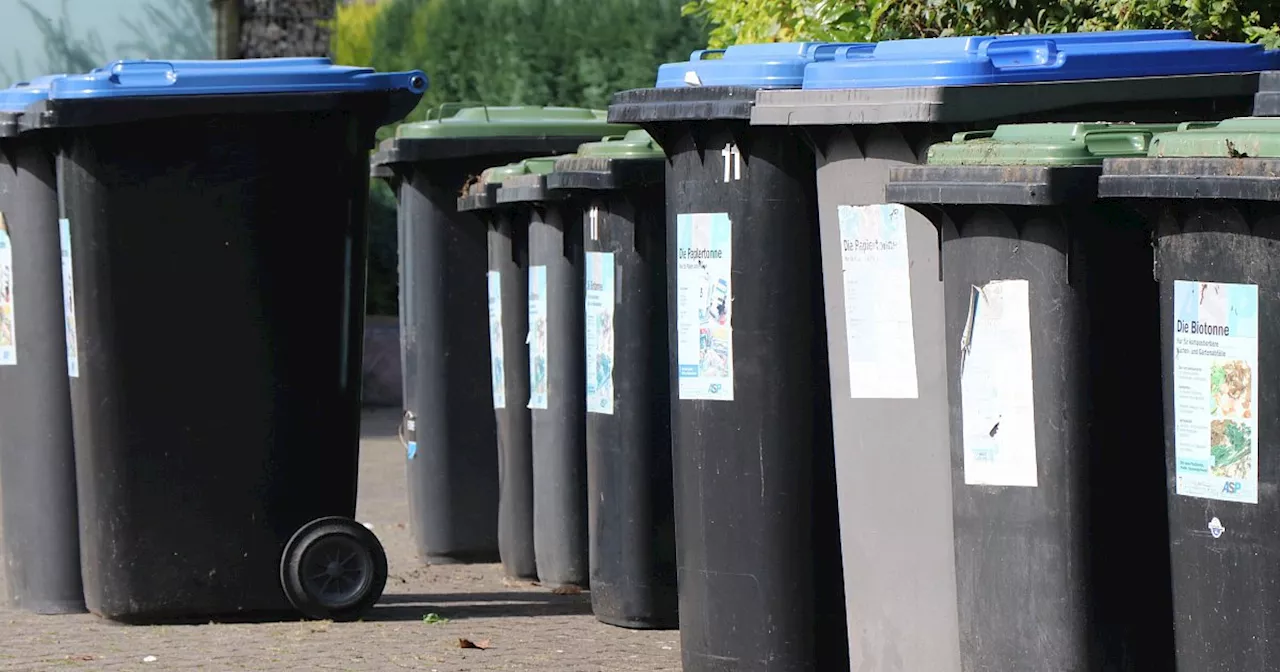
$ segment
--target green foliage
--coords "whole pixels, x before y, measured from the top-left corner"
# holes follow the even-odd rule
[[[710,33],[709,47],[720,48],[741,43],[808,41],[846,42],[867,41],[871,34],[874,7],[867,2],[858,0],[691,0],[683,6],[683,14],[701,18],[714,26]]]
[[[378,17],[387,4],[385,0],[377,2],[366,2],[361,0],[356,2],[339,4],[332,25],[332,41],[331,52],[336,63],[344,65],[367,66],[373,64],[373,40]]]
[[[1179,28],[1192,30],[1199,38],[1259,42],[1273,48],[1280,45],[1280,5],[1262,0],[969,0],[962,2],[949,0],[690,0],[684,11],[707,18],[713,25],[712,44],[799,40],[873,40],[979,34],[1046,33],[1151,28]]]
[[[616,90],[652,85],[657,64],[686,58],[689,52],[704,45],[707,38],[700,20],[682,17],[678,0],[391,0],[378,18],[374,39],[374,65],[382,70],[422,68],[432,81],[421,106],[410,119],[424,119],[428,111],[448,102],[475,101],[498,105],[559,105],[603,107]]]

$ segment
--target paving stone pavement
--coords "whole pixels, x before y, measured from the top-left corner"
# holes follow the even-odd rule
[[[360,476],[359,521],[371,523],[388,551],[391,577],[382,601],[365,621],[357,623],[301,622],[175,626],[122,626],[90,615],[42,617],[0,608],[0,670],[313,670],[390,671],[402,669],[443,672],[513,671],[562,672],[675,672],[680,670],[679,637],[675,631],[629,631],[600,624],[591,616],[588,596],[557,596],[538,586],[509,584],[497,565],[424,566],[416,559],[409,530],[402,451],[394,432],[398,417],[396,411],[366,412]],[[458,648],[460,637],[489,646],[484,650]]]

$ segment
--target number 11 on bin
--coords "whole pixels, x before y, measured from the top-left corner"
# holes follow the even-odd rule
[[[678,214],[677,221],[677,331],[679,399],[733,401],[733,376],[731,223],[727,213]]]

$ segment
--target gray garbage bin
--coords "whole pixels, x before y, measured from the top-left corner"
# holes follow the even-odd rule
[[[499,458],[490,384],[486,376],[489,341],[478,337],[485,325],[486,232],[471,216],[457,213],[457,198],[467,181],[487,167],[532,156],[570,151],[581,143],[630,128],[605,123],[603,111],[556,107],[498,107],[446,105],[428,121],[400,125],[395,137],[383,142],[372,161],[374,175],[388,180],[395,188],[399,204],[398,229],[400,256],[400,315],[405,416],[402,430],[406,446],[411,525],[420,558],[432,564],[498,560],[500,553]]]
[[[475,181],[469,183],[456,203],[459,213],[471,213],[484,228],[488,246],[488,270],[486,275],[492,400],[496,421],[499,456],[498,472],[499,494],[498,540],[501,560],[506,574],[514,578],[533,580],[538,578],[534,546],[533,519],[533,461],[530,410],[524,400],[529,399],[529,371],[526,341],[528,329],[527,296],[528,286],[527,227],[513,227],[513,207],[496,204],[496,193],[506,177],[524,174],[523,162],[485,169]]]
[[[664,193],[665,155],[645,131],[634,132],[582,145],[574,156],[559,159],[546,180],[547,188],[563,192],[580,205],[584,252],[583,293],[586,399],[586,438],[591,595],[594,615],[603,622],[632,628],[670,628],[678,624],[670,424],[670,402],[665,204]]]
[[[555,159],[550,157],[523,161],[524,174],[506,177],[496,195],[497,203],[517,206],[512,215],[512,229],[526,228],[528,249],[527,338],[530,384],[528,407],[531,411],[534,545],[540,582],[553,587],[589,585],[589,563],[586,491],[586,389],[584,345],[582,214],[578,207],[546,188],[546,176],[554,169]]]
[[[54,141],[43,131],[23,131],[19,122],[28,104],[45,99],[54,77],[40,78],[0,92],[0,497],[2,554],[8,605],[44,614],[72,613],[85,611],[80,569],[79,538],[70,392],[67,365]]]
[[[985,669],[996,644],[960,628],[956,612],[982,611],[987,600],[976,578],[988,530],[952,515],[953,491],[993,487],[1009,498],[1035,483],[1036,461],[1016,478],[953,478],[952,461],[962,459],[963,447],[950,441],[945,352],[960,345],[945,341],[942,277],[939,266],[939,234],[927,217],[883,197],[890,168],[920,163],[930,145],[957,131],[1006,120],[1036,121],[1098,119],[1153,121],[1208,118],[1250,109],[1259,70],[1268,69],[1277,57],[1255,45],[1196,42],[1187,31],[1136,31],[1132,32],[893,41],[878,44],[871,54],[854,49],[807,67],[802,90],[760,91],[752,113],[753,134],[789,125],[816,149],[818,202],[845,578],[852,666],[954,672],[963,669]],[[1029,627],[1017,640],[1028,657],[1073,669],[1085,665],[1057,637]],[[1022,586],[1037,579],[1034,570],[1009,576]],[[1151,568],[1156,581],[1168,568]]]

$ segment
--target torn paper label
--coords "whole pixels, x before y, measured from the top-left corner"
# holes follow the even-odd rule
[[[913,399],[918,397],[905,208],[899,204],[879,204],[856,207],[843,205],[838,207],[842,261],[845,318],[849,372],[850,397],[854,399]]]
[[[487,279],[489,333],[491,356],[491,379],[493,398],[493,408],[498,409],[505,408],[505,373],[502,317],[501,309],[502,305],[501,296],[501,274],[497,271],[488,271]]]
[[[3,213],[0,213],[0,366],[17,365],[16,338],[16,323],[14,293],[14,258],[11,239]]]
[[[587,412],[612,415],[614,411],[614,353],[615,265],[614,252],[586,252],[584,256],[584,298]]]
[[[67,353],[68,373],[69,377],[79,378],[78,355],[78,340],[75,307],[75,295],[70,223],[68,218],[60,218],[59,225],[64,311],[65,335]]]
[[[1033,399],[1033,380],[1029,309],[1029,283],[1025,280],[1003,280],[972,288],[969,314],[961,344],[961,398],[964,471],[965,483],[971,485],[1036,487],[1038,482]]]
[[[528,409],[547,410],[549,401],[548,334],[547,282],[547,266],[529,266],[528,312],[529,332],[530,396]]]
[[[1258,476],[1260,440],[1257,407],[1260,379],[1258,362],[1259,307],[1257,285],[1202,282],[1178,280],[1174,285],[1173,362],[1171,368],[1173,379],[1175,467],[1175,490],[1178,495],[1216,500],[1256,504],[1258,500]]]

